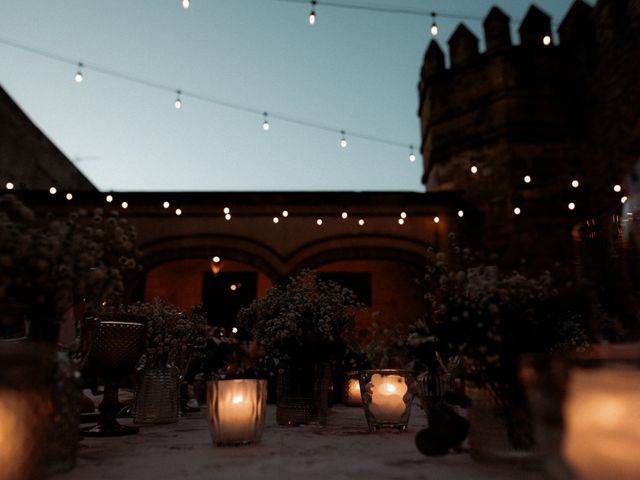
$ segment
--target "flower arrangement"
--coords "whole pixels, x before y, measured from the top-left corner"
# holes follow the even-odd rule
[[[207,325],[206,317],[197,306],[188,315],[175,306],[167,304],[156,298],[153,302],[139,302],[126,307],[129,313],[146,319],[147,329],[147,337],[145,351],[141,361],[143,366],[150,365],[162,366],[171,364],[184,369],[191,358],[200,356],[206,347]]]
[[[137,269],[136,229],[116,212],[105,213],[102,209],[73,211],[64,218],[57,218],[49,214],[41,219],[14,195],[4,195],[0,201],[0,302],[6,309],[20,313],[4,318],[15,325],[2,325],[9,331],[26,318],[30,320],[32,336],[48,340],[54,340],[59,324],[67,311],[76,304],[83,302],[89,307],[121,298],[124,276]]]
[[[331,281],[319,280],[315,271],[305,270],[298,275],[290,278],[286,285],[274,287],[263,297],[253,301],[251,305],[241,309],[238,315],[239,323],[243,329],[252,333],[254,337],[263,347],[268,364],[276,368],[280,362],[335,362],[343,356],[353,331],[355,310],[360,307],[353,292]]]

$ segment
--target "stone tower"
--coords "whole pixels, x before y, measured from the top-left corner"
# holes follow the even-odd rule
[[[424,59],[419,86],[424,182],[428,191],[463,190],[467,201],[477,209],[482,220],[484,242],[501,249],[518,244],[518,256],[539,250],[560,253],[570,238],[571,227],[595,214],[619,212],[622,192],[613,192],[613,184],[624,184],[624,176],[640,156],[640,0],[600,0],[594,7],[576,0],[558,29],[559,44],[554,44],[550,16],[532,5],[519,26],[519,45],[512,41],[509,16],[494,6],[483,21],[486,51],[478,51],[478,38],[462,23],[448,41],[449,64],[447,68],[444,53],[435,40],[428,46]],[[578,180],[579,188],[572,188],[572,180]]]

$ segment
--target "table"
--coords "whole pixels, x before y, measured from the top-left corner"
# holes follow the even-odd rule
[[[426,417],[423,411],[414,406],[408,432],[369,433],[362,408],[334,406],[330,412],[327,426],[314,425],[291,427],[277,426],[275,419],[275,406],[269,405],[264,433],[261,442],[254,445],[235,447],[214,447],[210,439],[205,410],[181,418],[177,424],[141,426],[139,434],[126,437],[98,438],[86,438],[81,441],[78,462],[75,470],[53,477],[57,479],[77,480],[178,479],[260,479],[264,480],[298,478],[309,480],[347,479],[354,480],[398,479],[465,480],[503,479],[536,480],[545,478],[542,472],[502,466],[490,466],[474,463],[466,453],[452,454],[441,457],[427,457],[418,452],[414,443],[415,434],[426,425]],[[130,424],[131,419],[120,419],[121,423]]]

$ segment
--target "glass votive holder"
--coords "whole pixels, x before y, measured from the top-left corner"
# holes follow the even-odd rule
[[[266,412],[267,380],[245,379],[231,379],[229,380],[214,380],[207,382],[207,393],[208,415],[211,437],[214,444],[218,446],[235,445],[242,445],[259,442],[264,428]]]
[[[0,478],[4,480],[21,480],[27,478],[40,478],[47,467],[44,463],[47,451],[47,438],[50,432],[50,419],[53,407],[51,394],[55,367],[52,352],[48,347],[29,342],[0,342]]]
[[[640,471],[640,377],[640,344],[630,347],[598,347],[587,355],[568,358],[553,358],[547,361],[536,358],[526,358],[521,371],[533,411],[538,448],[551,479],[564,479],[597,480],[608,478],[619,480],[637,479]]]
[[[378,369],[376,370],[364,370],[359,372],[359,377],[362,401],[364,406],[365,415],[370,431],[376,431],[384,429],[392,429],[400,431],[406,431],[408,425],[413,397],[412,386],[412,374],[409,370],[387,369]]]
[[[343,390],[342,394],[343,404],[346,406],[352,406],[357,407],[363,405],[362,400],[360,386],[359,376],[357,371],[349,371],[345,372],[346,378],[343,384]]]

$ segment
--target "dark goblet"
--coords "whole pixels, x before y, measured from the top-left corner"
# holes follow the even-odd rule
[[[89,359],[104,380],[104,397],[99,407],[100,417],[96,426],[81,430],[84,436],[119,436],[137,433],[139,428],[122,425],[117,422],[117,416],[120,406],[118,399],[118,392],[120,380],[131,372],[137,363],[144,348],[145,342],[146,327],[144,323],[136,322],[103,320],[98,325],[95,338]]]

